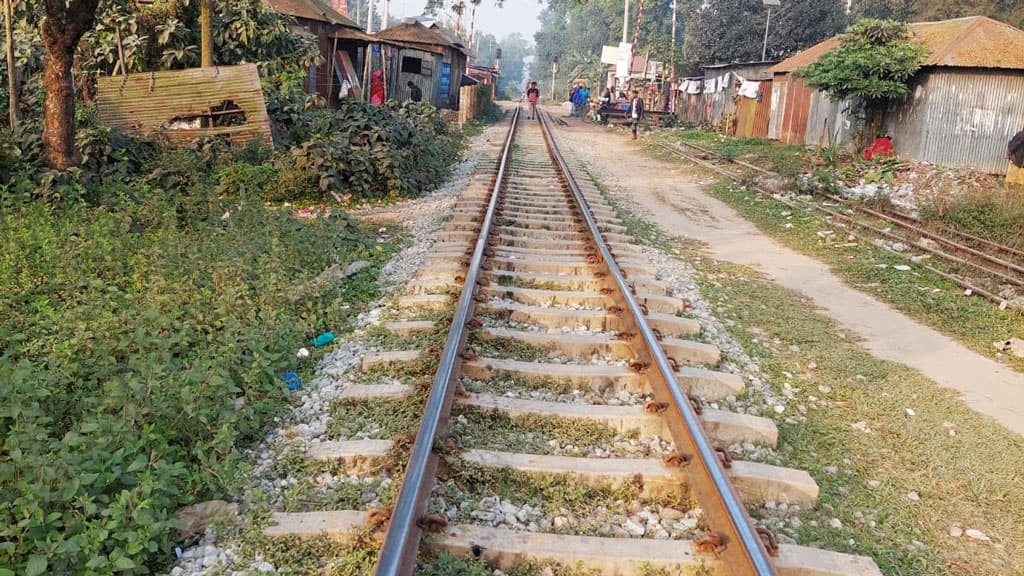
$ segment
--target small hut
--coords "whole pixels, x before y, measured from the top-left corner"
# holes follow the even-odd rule
[[[459,91],[466,66],[466,50],[459,40],[453,39],[442,29],[428,27],[414,19],[407,19],[398,25],[387,28],[373,35],[375,40],[384,44],[384,56],[389,97],[401,100],[410,98],[407,83],[411,81],[420,88],[426,100],[440,108],[459,109]]]
[[[311,94],[318,94],[333,105],[337,100],[340,87],[346,79],[358,96],[362,86],[362,72],[366,49],[371,40],[355,22],[333,8],[330,3],[320,0],[262,0],[266,5],[276,12],[293,17],[296,28],[313,36],[317,39],[322,62],[310,68],[305,84],[306,91]]]
[[[1024,31],[982,15],[936,22],[914,23],[909,26],[913,37],[928,48],[928,55],[907,97],[890,105],[885,114],[886,129],[893,138],[898,153],[903,157],[951,167],[972,167],[993,174],[1006,174],[1008,167],[1006,155],[1007,143],[1024,125]],[[846,103],[830,103],[826,95],[808,86],[791,72],[817,61],[825,53],[839,46],[839,38],[832,38],[786,60],[769,70],[774,76],[770,136],[793,144],[818,144],[838,135],[838,142],[848,141],[852,124],[846,116]]]

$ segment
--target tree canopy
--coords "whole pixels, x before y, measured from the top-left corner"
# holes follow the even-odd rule
[[[702,64],[755,61],[761,60],[767,12],[761,0],[710,0],[694,7],[688,17],[687,47],[694,61]],[[838,33],[846,27],[845,1],[840,0],[785,0],[781,8],[774,8],[769,29],[767,59],[777,59],[786,57]]]
[[[933,21],[982,14],[1019,27],[1024,27],[1024,3],[1014,0],[853,0],[851,10],[854,17],[859,18],[893,19],[903,21]]]
[[[908,27],[905,23],[872,19],[863,19],[841,36],[841,43],[839,47],[823,55],[816,63],[796,71],[797,75],[804,77],[809,84],[827,93],[834,102],[857,97],[870,104],[880,101],[897,99],[909,93],[908,83],[919,69],[927,54],[927,48],[911,39]]]

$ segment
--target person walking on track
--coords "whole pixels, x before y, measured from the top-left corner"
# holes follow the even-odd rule
[[[640,121],[642,120],[644,113],[644,106],[642,98],[640,98],[637,90],[631,90],[632,97],[630,103],[629,110],[631,122],[630,122],[633,140],[637,140]]]
[[[530,108],[530,113],[527,119],[534,119],[537,115],[537,105],[540,93],[536,81],[530,83],[530,87],[527,91],[527,98]]]

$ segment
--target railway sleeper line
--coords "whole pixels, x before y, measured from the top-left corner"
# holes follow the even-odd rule
[[[812,477],[800,470],[734,458],[733,446],[776,446],[779,432],[771,419],[717,409],[709,404],[744,394],[743,378],[717,369],[722,357],[718,347],[699,341],[700,323],[680,315],[687,307],[670,292],[594,185],[573,181],[546,121],[518,126],[514,115],[502,161],[470,184],[418,273],[396,304],[396,318],[382,327],[399,338],[438,331],[439,322],[415,317],[424,310],[450,310],[454,291],[462,291],[435,380],[429,388],[423,424],[416,438],[342,438],[309,444],[306,459],[340,467],[353,476],[377,474],[400,449],[412,453],[394,510],[276,511],[264,535],[312,537],[324,533],[339,539],[368,526],[386,530],[377,574],[412,574],[422,539],[426,549],[480,557],[498,569],[529,561],[551,561],[612,574],[637,574],[645,566],[680,574],[880,575],[871,559],[763,540],[742,508],[771,501],[812,508],[820,492]],[[339,399],[354,402],[400,401],[418,393],[416,386],[389,379],[346,386]],[[367,353],[359,368],[365,373],[395,370],[436,358],[436,347]],[[545,510],[544,489],[566,485],[587,496],[572,509]],[[621,527],[592,525],[590,514],[607,519],[638,509],[648,515],[647,525]],[[522,495],[503,485],[465,479],[499,478],[526,489]],[[548,431],[562,429],[583,442],[567,446]],[[494,520],[513,506],[516,530]],[[572,429],[608,431],[589,447],[587,436]],[[524,442],[540,450],[515,449]],[[587,235],[599,229],[600,243]]]

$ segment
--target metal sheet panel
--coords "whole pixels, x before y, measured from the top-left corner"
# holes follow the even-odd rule
[[[787,97],[788,81],[786,76],[780,75],[774,79],[772,86],[772,95],[770,105],[770,119],[768,133],[768,138],[775,140],[781,140],[782,136],[782,129],[785,106],[785,102]]]
[[[808,117],[804,143],[810,146],[824,147],[830,144],[830,137],[835,138],[837,143],[844,143],[849,141],[854,123],[848,118],[849,102],[845,101],[834,103],[824,93],[812,89],[808,113]]]
[[[890,108],[886,116],[887,129],[894,139],[897,153],[904,157],[951,167],[972,167],[991,174],[1007,174],[1006,148],[1008,142],[1024,125],[1024,71],[943,70],[935,69],[927,75],[910,96]]]
[[[222,136],[234,141],[263,140],[268,146],[272,143],[269,117],[266,108],[259,74],[255,63],[235,66],[226,66],[131,74],[126,76],[102,77],[97,80],[97,114],[105,124],[126,131],[145,135],[162,134],[174,142],[186,142],[205,136]],[[226,102],[232,102],[244,112],[244,124],[233,126],[201,127],[181,127],[178,118],[215,118],[216,110]]]

